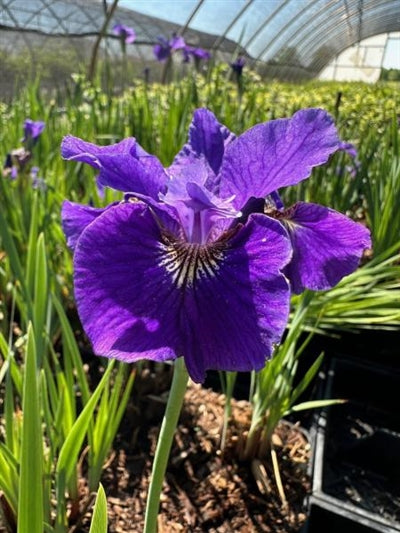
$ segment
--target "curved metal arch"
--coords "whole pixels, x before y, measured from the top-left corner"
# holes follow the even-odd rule
[[[313,69],[315,72],[316,77],[317,75],[321,73],[323,69],[327,67],[329,64],[334,58],[331,57],[328,61],[320,62],[315,65]],[[371,34],[365,36],[362,40],[372,37],[376,35],[379,35],[386,32],[381,32],[377,33],[375,32],[371,32]],[[342,47],[338,52],[335,57],[336,57],[346,50],[352,46],[353,46],[358,43],[354,43],[354,44],[347,47]]]
[[[336,24],[335,31],[330,32],[329,36],[325,35],[321,37],[313,43],[313,47],[308,49],[310,56],[314,54],[318,50],[319,46],[334,41],[339,45],[335,47],[335,53],[327,58],[323,63],[319,62],[318,65],[318,70],[314,67],[310,67],[318,73],[335,57],[348,48],[360,42],[357,40],[341,39],[347,34],[345,29],[340,30]],[[398,30],[398,24],[396,20],[394,22],[392,13],[385,13],[378,17],[374,17],[374,22],[380,21],[369,29],[365,25],[367,21],[364,20],[364,28],[361,36],[361,40],[377,35]]]
[[[301,26],[297,28],[297,29],[290,37],[286,42],[286,46],[291,46],[295,40],[297,36],[307,29],[308,26],[309,28],[310,23],[309,21],[305,21]],[[317,13],[313,15],[313,21],[323,15],[326,10],[330,5],[334,5],[338,1],[336,0],[330,0],[329,2],[325,2],[319,9]]]
[[[309,54],[315,53],[322,41],[329,41],[336,38],[334,36],[342,36],[346,33],[339,29],[347,22],[334,19],[328,24],[324,24],[323,33],[318,31],[310,38],[302,38],[298,45],[298,52],[301,56],[303,50],[307,50]],[[364,12],[363,19],[363,27],[365,27],[370,17],[374,17],[376,20],[376,12],[382,11],[382,7],[396,5],[392,0],[387,0],[375,5]],[[364,31],[357,31],[357,39],[347,39],[345,46],[338,46],[343,50],[355,44],[359,41],[359,36],[362,39],[366,38]],[[372,35],[394,31],[393,29],[389,30],[384,26],[379,25],[379,31],[375,31]],[[393,20],[394,13],[390,10],[387,15]],[[397,28],[399,28],[399,24],[397,21]],[[370,37],[371,36],[371,32],[368,32]],[[385,16],[388,11],[385,10]],[[340,41],[337,39],[338,45]]]
[[[295,20],[309,9],[319,1],[317,0],[313,0],[307,4],[299,11],[294,14],[288,21],[284,26],[279,29],[279,34],[280,36],[292,25],[294,20]],[[274,34],[273,38],[269,40],[267,44],[254,60],[255,61],[259,61],[263,55],[265,55],[268,50],[275,40],[277,35],[278,34]]]
[[[296,67],[303,71],[303,72],[307,72],[307,77],[311,77],[311,73],[309,68],[305,61],[297,65],[294,63],[288,63],[287,66],[282,66],[282,73],[281,75],[282,79],[286,79],[286,73],[292,74],[292,73]],[[338,1],[335,1],[328,4],[326,2],[324,6],[325,11],[329,8],[334,8],[338,18],[344,7],[343,5],[338,5]],[[302,60],[306,54],[301,54],[298,47],[299,43],[302,39],[301,37],[291,42],[293,50],[292,58],[295,53]],[[310,22],[303,24],[302,28],[309,32]],[[290,75],[289,79],[295,79],[294,76]],[[284,47],[288,46],[286,42]],[[313,17],[313,21],[315,21],[315,17]],[[316,12],[319,13],[320,9]],[[331,17],[334,18],[336,21],[336,17]],[[339,12],[337,11],[339,8]]]
[[[245,4],[226,28],[223,34],[221,35],[217,38],[212,46],[212,50],[215,50],[221,43],[226,37],[228,33],[233,27],[240,19],[250,6],[253,2],[255,0],[247,0],[246,4]]]
[[[327,60],[321,61],[315,63],[312,68],[315,73],[315,77],[316,76],[321,73],[323,69],[327,67],[329,63],[335,58],[331,57]],[[349,46],[343,47],[341,48],[334,57],[336,57],[346,50],[352,46],[354,46],[354,44]],[[368,35],[364,38],[374,37],[372,36],[378,35],[381,33],[370,32],[372,33]],[[366,64],[365,67],[369,67]]]
[[[396,2],[392,0],[359,3],[360,1],[343,0],[343,4],[338,4],[339,10],[335,16],[330,17],[330,23],[322,18],[327,7],[326,3],[322,7],[318,6],[312,18],[313,23],[313,30],[310,34],[310,21],[303,22],[300,28],[296,29],[293,35],[289,37],[289,42],[296,50],[300,57],[311,56],[317,52],[323,42],[336,40],[337,45],[339,38],[343,43],[340,47],[336,46],[331,54],[323,57],[323,64],[319,61],[317,68],[321,69],[327,64],[339,53],[357,42],[361,39],[390,31],[396,31],[400,28],[400,24],[396,22]],[[277,36],[289,30],[292,22],[304,14],[311,6],[315,6],[315,1],[295,14],[284,26],[279,29],[257,57],[252,64],[264,56],[276,40]],[[377,29],[375,22],[373,31],[367,28],[373,24],[373,17],[378,15],[380,21]],[[287,70],[292,70],[296,65],[288,65],[288,69],[283,67],[283,79]],[[389,12],[389,22],[379,14],[383,12]],[[304,64],[300,68],[310,71],[310,65]],[[320,18],[320,23],[315,27],[315,18]],[[311,71],[316,70],[313,65]],[[342,28],[345,24],[346,29]]]
[[[183,36],[189,26],[189,25],[201,7],[205,0],[198,0],[197,4],[196,5],[190,14],[186,21],[181,27],[178,33],[182,36]]]
[[[265,28],[275,17],[290,0],[283,0],[281,4],[277,6],[277,8],[270,14],[268,16],[255,31],[251,37],[243,46],[246,50],[247,50],[250,45],[259,35]]]
[[[266,36],[262,51],[250,64],[254,64],[268,53],[273,54],[291,45],[297,54],[288,55],[288,63],[281,68],[282,78],[289,76],[294,78],[303,71],[306,78],[319,72],[337,55],[361,40],[377,34],[400,30],[400,11],[399,0],[306,0],[300,3],[295,0],[281,0],[271,3],[263,1],[261,14],[257,8],[257,19],[252,21],[255,28],[246,38],[244,49],[255,43],[261,34]],[[96,25],[97,18],[100,8],[98,0],[62,0],[42,0],[34,4],[35,8],[27,3],[26,12],[27,20],[40,24],[41,13],[58,21],[66,36],[72,34],[67,30],[75,24],[80,27],[88,23]],[[119,6],[119,13],[135,26],[149,40],[148,44],[155,39],[157,31],[162,31],[164,21]],[[208,46],[223,48],[223,41],[230,30],[239,22],[244,21],[255,0],[246,0],[220,37],[212,36]],[[165,21],[168,31],[180,31],[189,33],[191,22],[201,7],[206,12],[205,0],[197,0],[183,26]],[[0,0],[1,5],[6,13],[10,12],[12,16],[17,14],[17,7],[25,4],[9,0]],[[63,20],[58,6],[64,3],[75,7],[76,13],[69,13]],[[330,51],[322,49],[324,42],[332,47]],[[292,65],[296,56],[302,64]],[[139,51],[142,43],[138,41],[136,45]],[[256,26],[257,22],[263,18],[263,22]],[[20,26],[27,26],[30,22],[26,22]],[[43,7],[42,13],[38,7]]]
[[[335,48],[335,53],[320,59],[319,62],[308,66],[302,65],[283,65],[280,71],[280,79],[290,81],[294,81],[302,78],[316,77],[329,63],[332,59],[345,50],[358,42],[347,41],[341,37],[348,36],[347,28],[342,25],[341,31],[330,32],[332,36],[329,41],[325,35],[315,42],[315,46],[310,50],[313,55],[318,49],[318,45],[334,41],[338,43],[344,43],[340,46]],[[397,21],[393,19],[392,14],[386,13],[377,18],[378,28],[371,26],[369,30],[365,30],[362,36],[362,40],[376,35],[393,31],[397,31],[398,27]],[[294,74],[296,70],[299,75]],[[382,32],[382,27],[386,28]]]
[[[347,10],[344,3],[334,3],[328,6],[323,17],[318,16],[313,18],[313,21],[309,25],[305,24],[302,27],[302,31],[297,34],[296,39],[293,43],[300,55],[305,55],[301,53],[303,48],[309,48],[310,44],[304,46],[304,42],[313,42],[319,39],[321,35],[326,37],[327,29],[332,24],[337,27],[340,24],[345,24],[347,29],[349,26],[349,21],[347,17],[343,18]],[[335,8],[331,11],[327,12],[331,7]]]
[[[309,32],[305,31],[299,35],[295,46],[298,48],[298,53],[304,55],[303,50],[309,50],[314,47],[314,43],[319,42],[321,38],[327,41],[332,29],[334,30],[345,25],[347,32],[347,37],[349,37],[348,27],[352,20],[352,15],[348,15],[348,4],[342,3],[339,7],[334,16],[320,20],[316,26],[313,26],[313,31]],[[355,32],[353,27],[353,29],[353,35]]]

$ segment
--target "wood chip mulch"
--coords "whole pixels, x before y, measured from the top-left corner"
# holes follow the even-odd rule
[[[224,453],[220,448],[225,400],[224,396],[213,391],[191,383],[187,391],[178,429],[176,433],[162,494],[158,525],[159,533],[195,533],[199,532],[220,533],[240,532],[297,533],[306,519],[303,502],[310,485],[307,471],[309,456],[309,444],[305,433],[299,426],[282,421],[273,438],[273,451],[279,471],[280,486],[270,453],[263,458],[240,462],[237,456],[237,442],[248,428],[250,417],[249,403],[245,401],[233,401],[231,422],[229,428]],[[166,394],[156,395],[148,393],[142,406],[131,406],[123,423],[111,458],[102,478],[108,501],[109,533],[141,533],[152,462],[162,415],[166,405]],[[85,528],[74,530],[85,532]]]

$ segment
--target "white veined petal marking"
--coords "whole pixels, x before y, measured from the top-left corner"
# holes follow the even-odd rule
[[[174,242],[166,237],[162,246],[162,255],[160,259],[159,266],[164,267],[167,272],[171,275],[173,282],[177,288],[188,287],[193,287],[196,281],[206,278],[212,278],[216,276],[225,255],[226,244],[220,241],[209,244],[204,244],[181,242]]]

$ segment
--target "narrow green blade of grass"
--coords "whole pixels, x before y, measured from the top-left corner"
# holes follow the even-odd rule
[[[135,376],[135,372],[131,372],[128,380],[125,379],[126,373],[126,365],[120,362],[118,372],[112,383],[108,385],[106,390],[103,395],[94,424],[93,431],[90,436],[89,463],[89,491],[95,491],[100,479],[105,460],[110,450],[124,413],[130,396],[134,381]]]
[[[107,533],[107,504],[105,492],[103,487],[100,483],[94,507],[92,520],[90,528],[89,533]]]
[[[22,403],[23,407],[22,444],[21,450],[18,513],[18,533],[43,533],[43,482],[42,478],[43,470],[43,447],[42,436],[36,365],[36,347],[33,328],[29,323],[28,332],[28,338],[26,354],[25,371]]]
[[[46,251],[43,232],[38,237],[37,243],[35,267],[34,286],[34,322],[37,346],[38,366],[40,367],[43,354],[44,344],[44,327],[47,313],[48,299],[48,277]]]
[[[333,405],[343,404],[348,401],[345,399],[328,399],[324,400],[318,400],[303,402],[299,404],[292,406],[284,415],[294,412],[300,412],[298,411],[313,409],[327,407]]]
[[[301,394],[305,391],[312,381],[317,373],[322,363],[323,357],[322,352],[307,371],[303,378],[297,386],[293,390],[291,396],[291,404],[293,404]]]
[[[72,427],[60,451],[57,467],[57,472],[67,483],[76,468],[78,456],[89,425],[92,419],[93,413],[103,390],[109,378],[112,369],[114,365],[114,359],[109,364],[99,384]]]
[[[75,369],[80,389],[82,395],[82,399],[85,405],[89,401],[90,393],[86,375],[83,369],[83,365],[78,345],[75,339],[74,334],[62,304],[58,297],[54,294],[52,294],[52,302],[55,308],[61,324],[63,340],[64,357],[68,356],[71,360],[71,366]]]
[[[33,297],[34,291],[34,287],[36,255],[38,235],[38,206],[37,195],[35,194],[33,198],[34,202],[32,208],[32,215],[30,227],[28,246],[27,252],[26,273],[26,285],[30,295]]]
[[[4,360],[7,359],[9,351],[9,349],[7,341],[4,336],[2,332],[0,330],[0,354],[1,356]]]
[[[0,330],[0,355],[3,360],[0,370],[0,385],[3,381],[4,377],[7,373],[9,365],[9,359],[8,361],[9,353],[9,347],[7,342],[4,336]]]
[[[17,249],[12,235],[7,222],[0,208],[0,238],[2,246],[9,258],[12,273],[21,285],[22,293],[23,293],[28,311],[28,315],[31,316],[32,302],[29,294],[28,294],[24,280],[25,280],[22,267]]]
[[[14,458],[6,446],[2,443],[0,443],[0,487],[9,506],[12,513],[16,515],[18,504],[18,467]]]

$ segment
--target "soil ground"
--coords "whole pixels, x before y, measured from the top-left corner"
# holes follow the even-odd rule
[[[273,467],[271,455],[248,461],[238,461],[238,451],[243,433],[249,428],[250,406],[246,401],[233,401],[231,417],[224,452],[220,448],[225,400],[224,396],[212,390],[191,384],[188,389],[175,438],[161,500],[159,520],[159,533],[193,533],[202,532],[219,533],[242,532],[297,533],[306,518],[303,502],[310,485],[307,473],[309,454],[308,437],[298,425],[283,421],[279,425],[273,439],[273,449],[276,454],[282,488],[278,490],[279,477]],[[147,394],[143,399],[143,404],[130,407],[118,437],[113,455],[106,469],[102,480],[107,496],[109,507],[109,533],[140,533],[143,529],[143,520],[152,462],[162,415],[166,402],[166,393],[159,395]]]

